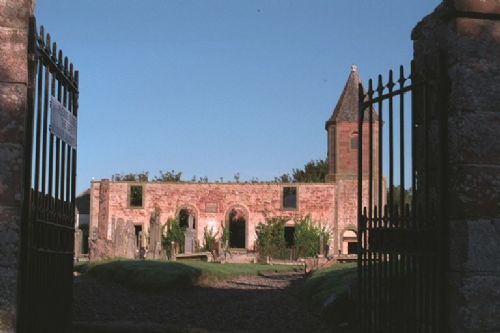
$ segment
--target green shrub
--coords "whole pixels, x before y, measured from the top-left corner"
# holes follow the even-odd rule
[[[273,217],[275,218],[268,218],[265,223],[261,223],[256,227],[257,239],[257,244],[260,258],[263,259],[269,256],[275,258],[284,258],[286,255],[286,248],[285,233],[284,231],[286,220],[282,218]]]
[[[168,257],[171,257],[173,251],[172,246],[172,241],[179,245],[179,249],[181,252],[184,247],[184,239],[185,241],[184,233],[185,229],[181,228],[179,220],[176,218],[174,219],[168,219],[166,223],[163,227],[162,238],[162,244],[166,252]]]
[[[320,236],[323,236],[323,245],[328,244],[330,237],[330,233],[326,227],[314,222],[309,214],[306,217],[296,220],[295,224],[294,241],[298,257],[304,257],[302,258],[317,256],[320,252]]]
[[[216,242],[216,232],[214,232],[213,227],[208,228],[208,226],[205,226],[204,231],[203,237],[204,239],[204,245],[202,249],[203,251],[207,251],[212,253],[213,254],[215,250]]]

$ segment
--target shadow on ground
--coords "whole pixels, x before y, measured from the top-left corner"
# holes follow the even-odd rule
[[[324,325],[317,314],[311,311],[308,306],[299,301],[290,285],[303,277],[300,273],[284,273],[270,276],[245,276],[222,282],[214,282],[211,286],[203,287],[180,288],[156,293],[135,291],[113,283],[100,281],[85,274],[75,278],[74,288],[73,317],[75,333],[106,332],[130,333],[135,332],[147,333],[166,332],[207,333],[218,332],[302,332],[313,333],[331,332]]]

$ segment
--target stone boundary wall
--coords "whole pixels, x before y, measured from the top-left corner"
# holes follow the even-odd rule
[[[113,218],[133,221],[133,224],[143,224],[143,232],[148,233],[150,216],[158,207],[160,211],[160,220],[163,225],[168,219],[176,216],[181,208],[189,206],[194,208],[196,212],[196,235],[198,242],[202,240],[205,226],[210,226],[220,230],[220,223],[226,221],[228,212],[234,206],[242,207],[248,213],[247,230],[247,240],[246,249],[254,250],[255,234],[255,226],[265,221],[265,216],[293,219],[310,213],[313,219],[327,225],[334,231],[336,184],[219,184],[215,183],[201,184],[179,183],[145,183],[101,181],[92,183],[91,190],[90,234],[102,238],[109,238],[109,229]],[[296,186],[298,190],[298,210],[288,210],[282,209],[282,190],[283,186]],[[143,208],[129,208],[128,203],[128,194],[130,185],[143,185]]]

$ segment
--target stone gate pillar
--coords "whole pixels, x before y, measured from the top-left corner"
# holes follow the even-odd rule
[[[27,114],[28,50],[29,17],[33,13],[34,1],[30,0],[1,0],[0,5],[0,332],[15,332],[16,325],[17,304],[16,300],[19,280],[22,202],[23,194],[23,179],[25,144],[25,121]]]
[[[444,147],[440,152],[430,147],[431,170],[429,187],[441,188],[446,236],[442,240],[446,245],[446,280],[445,284],[447,325],[450,332],[492,332],[500,329],[500,80],[500,0],[450,0],[444,2],[437,10],[418,24],[413,33],[416,70],[435,67],[438,53],[442,55],[446,63],[440,77],[448,82],[442,94],[444,102],[431,114],[427,134],[433,147]],[[432,173],[434,161],[442,161],[444,180]],[[415,140],[422,140],[422,136],[415,134]]]

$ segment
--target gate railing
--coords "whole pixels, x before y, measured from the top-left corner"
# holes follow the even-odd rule
[[[37,33],[35,17],[30,19],[29,56],[28,113],[26,125],[26,156],[22,236],[22,260],[21,275],[19,332],[71,332],[72,283],[74,240],[76,171],[77,154],[76,143],[76,121],[78,114],[78,72],[52,41],[50,35],[45,33],[42,26]]]
[[[416,74],[412,63],[412,71],[408,76],[401,65],[397,79],[390,70],[386,83],[379,75],[375,88],[373,80],[369,80],[367,92],[359,85],[359,108],[358,131],[360,139],[358,145],[358,258],[359,315],[358,326],[359,332],[442,332],[443,315],[442,287],[443,267],[443,253],[440,246],[443,241],[442,222],[438,216],[439,200],[432,192],[432,181],[428,181],[433,162],[428,160],[430,146],[429,137],[431,122],[430,112],[439,108],[440,83],[436,79],[436,72],[422,72]]]

